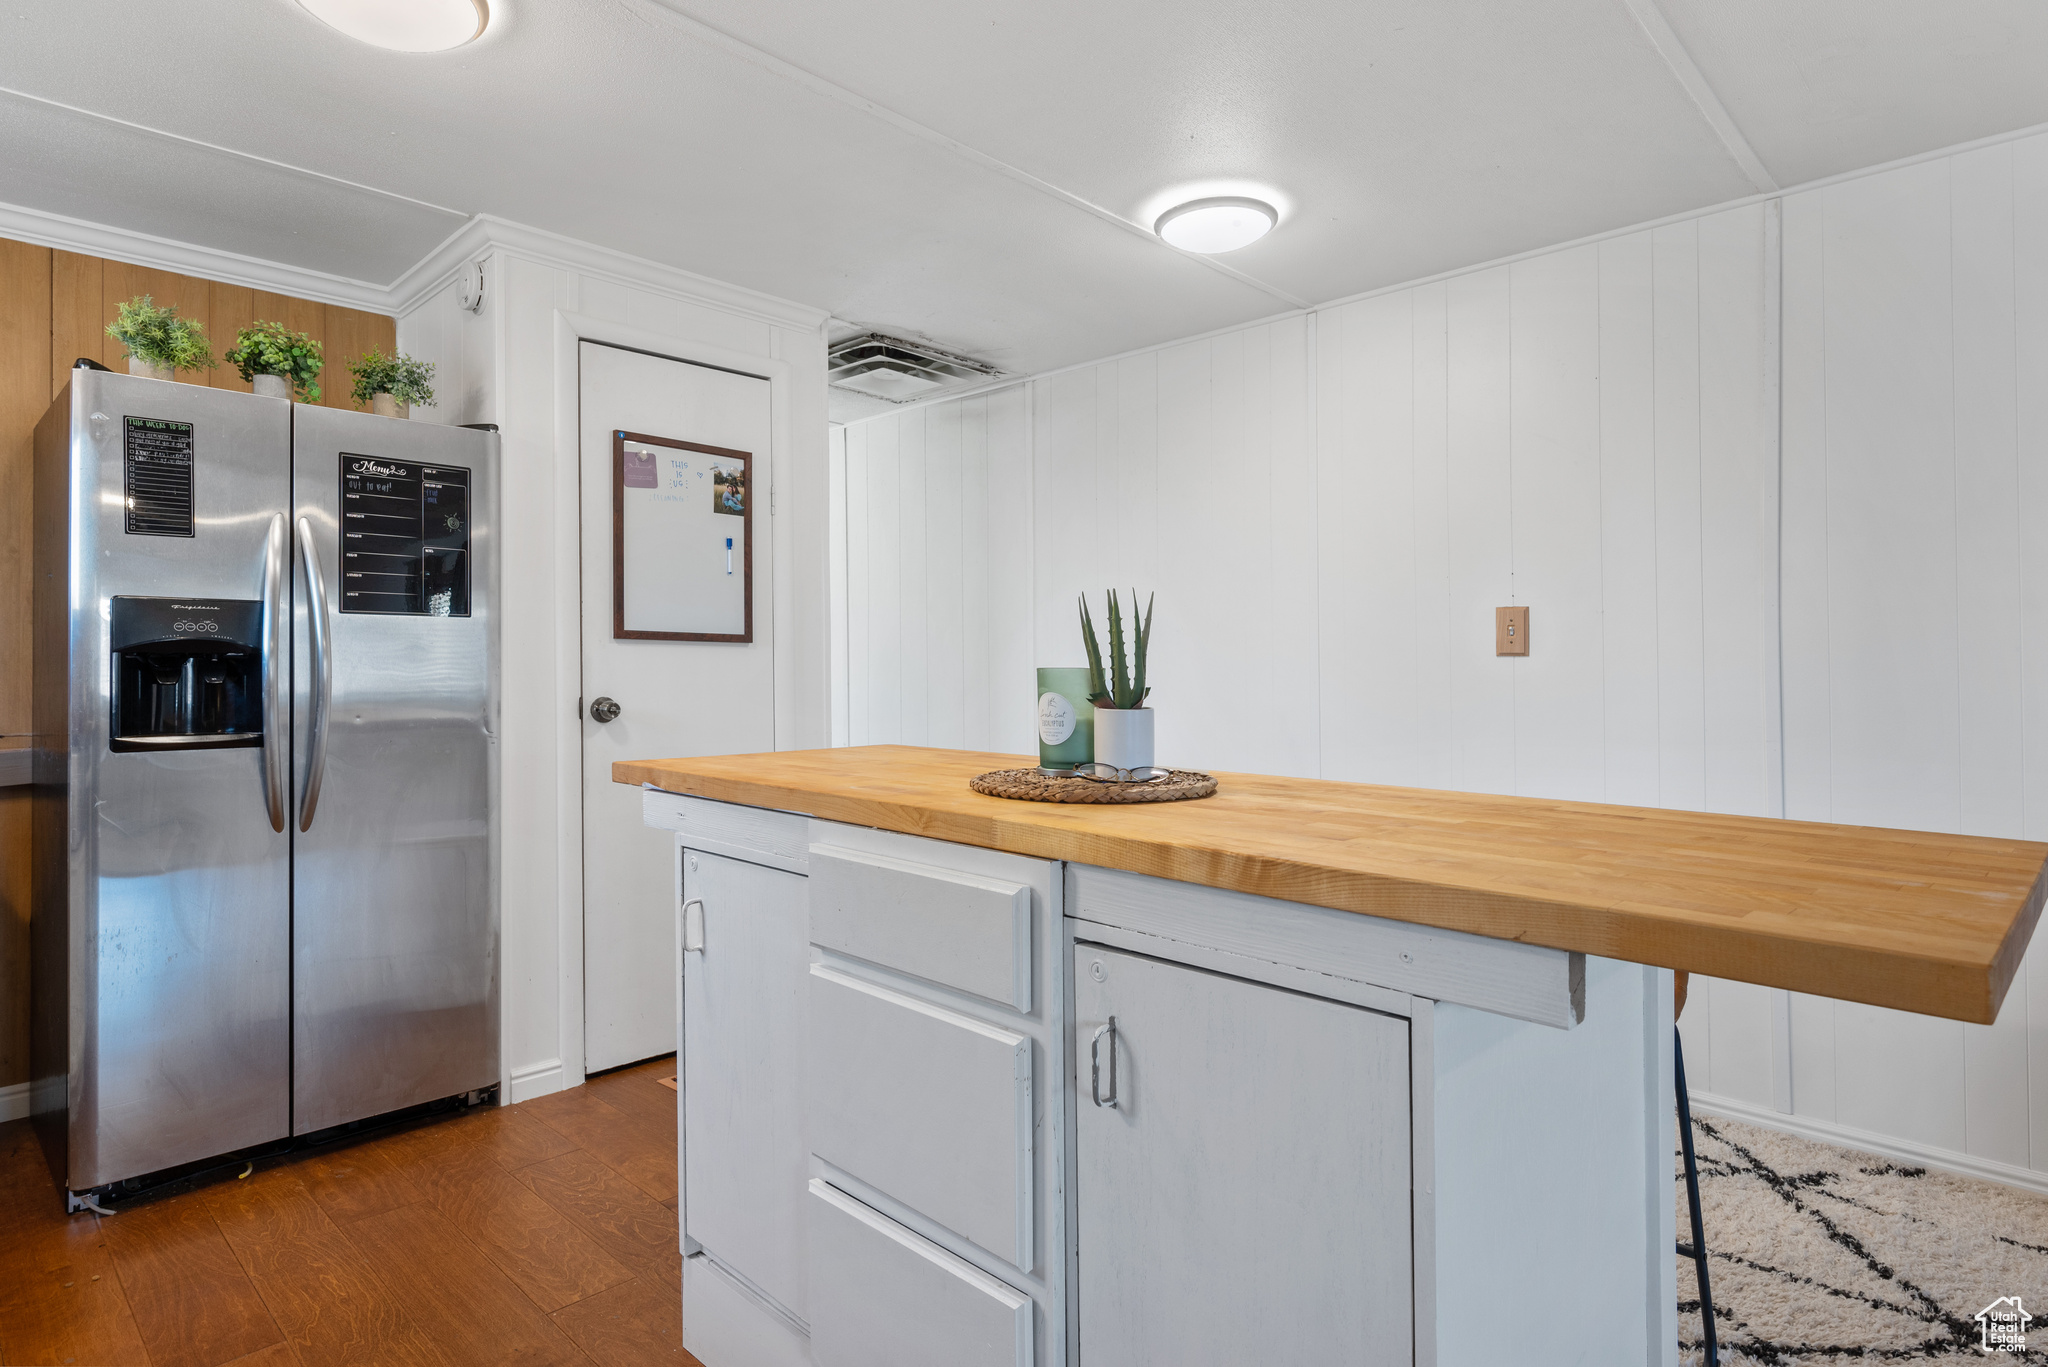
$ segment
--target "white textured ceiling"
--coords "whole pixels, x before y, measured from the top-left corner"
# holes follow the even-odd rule
[[[288,0],[18,0],[0,33],[0,199],[379,283],[392,281],[471,213],[489,212],[828,309],[849,323],[916,335],[1017,371],[1043,370],[1730,199],[1758,188],[1698,103],[1717,99],[1771,182],[1789,184],[2048,120],[2048,6],[2026,0],[1936,6],[1892,0],[1314,0],[1256,5],[1210,0],[867,0],[500,0],[487,38],[447,55],[383,53],[329,31]],[[1270,238],[1212,264],[1171,251],[1136,228],[1181,193],[1271,187],[1286,215]]]

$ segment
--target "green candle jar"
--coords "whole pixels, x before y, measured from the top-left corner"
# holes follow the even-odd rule
[[[1092,761],[1094,746],[1094,706],[1089,702],[1090,674],[1086,667],[1039,668],[1037,672],[1039,753],[1041,769],[1063,771]]]

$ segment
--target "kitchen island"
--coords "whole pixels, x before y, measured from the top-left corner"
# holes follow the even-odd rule
[[[1079,807],[1009,802],[970,791],[975,773],[1029,762],[1009,755],[871,747],[617,764],[614,779],[646,787],[646,820],[674,832],[684,1017],[681,1044],[686,1346],[710,1366],[1241,1362],[1675,1362],[1670,969],[1679,968],[1973,1021],[1993,1020],[2041,910],[2048,845],[1232,774],[1213,799],[1151,806]]]

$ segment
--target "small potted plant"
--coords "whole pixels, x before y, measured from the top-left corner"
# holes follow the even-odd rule
[[[121,342],[126,350],[130,374],[171,381],[178,369],[211,369],[217,364],[200,322],[179,317],[176,306],[156,306],[149,294],[127,300],[118,307],[116,320],[105,329],[108,335]]]
[[[279,323],[259,320],[239,330],[225,357],[253,387],[256,394],[278,398],[297,398],[300,402],[318,403],[322,392],[316,380],[324,365],[322,344],[303,332],[292,332]]]
[[[435,401],[431,382],[435,369],[434,363],[419,361],[402,354],[386,355],[375,347],[348,366],[354,378],[352,396],[359,407],[366,404],[379,416],[407,418],[411,406],[432,407]]]
[[[1152,604],[1150,599],[1134,640],[1127,669],[1124,622],[1115,590],[1108,591],[1109,673],[1105,675],[1104,660],[1084,595],[1080,602],[1080,616],[1090,676],[1090,700],[1094,705],[1094,762],[1127,772],[1151,769],[1154,763],[1154,711],[1143,704],[1149,695],[1146,678]],[[1135,619],[1136,593],[1133,589],[1133,615]]]

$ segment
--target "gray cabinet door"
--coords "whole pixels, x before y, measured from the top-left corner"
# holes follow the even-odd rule
[[[1389,1364],[1413,1362],[1408,1021],[1403,1019],[1082,942],[1075,947],[1075,1008],[1079,1344],[1082,1367],[1166,1367],[1197,1362]],[[1116,1029],[1093,1044],[1098,1030],[1114,1015]]]
[[[803,1124],[808,923],[806,880],[801,876],[708,853],[684,850],[682,883],[685,900],[702,902],[702,948],[684,952],[682,1045],[684,1233],[716,1261],[800,1322],[806,1318],[804,1249],[808,1155]]]

